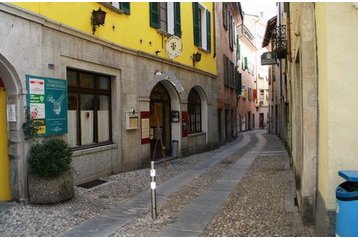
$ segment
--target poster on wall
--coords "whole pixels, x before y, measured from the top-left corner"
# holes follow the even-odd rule
[[[30,75],[26,75],[27,93],[27,103],[30,115],[40,125],[37,132],[38,136],[58,135],[67,133],[67,104],[68,106],[67,97],[67,81],[63,79],[49,78]]]
[[[150,121],[149,116],[150,118],[150,112],[148,111],[142,111],[141,114],[141,144],[149,144],[150,142]]]

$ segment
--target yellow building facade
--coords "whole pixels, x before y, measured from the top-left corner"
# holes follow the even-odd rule
[[[171,60],[165,52],[165,41],[168,36],[165,32],[161,32],[150,26],[150,2],[130,2],[130,12],[127,14],[120,11],[111,5],[105,3],[87,2],[89,3],[77,2],[14,2],[13,4],[65,25],[89,34],[93,34],[90,22],[92,11],[100,8],[106,12],[106,16],[104,25],[96,29],[94,35],[100,38],[134,50],[156,55],[167,60]],[[214,51],[209,52],[200,47],[196,47],[193,43],[194,39],[193,26],[193,7],[191,2],[181,2],[180,7],[181,25],[183,50],[181,55],[172,60],[188,66],[193,66],[192,55],[198,51],[202,53],[202,58],[200,62],[196,64],[196,68],[216,75],[216,59],[213,57]],[[200,3],[202,8],[212,12],[213,7],[213,3],[209,2]],[[213,25],[211,23],[211,32],[214,32]],[[212,43],[214,40],[214,34],[211,35]],[[212,23],[214,14],[210,14]],[[159,53],[155,54],[158,49]]]

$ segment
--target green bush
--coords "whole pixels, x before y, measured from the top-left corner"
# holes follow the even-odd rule
[[[64,140],[55,138],[47,140],[41,144],[36,144],[31,147],[30,154],[28,161],[34,174],[41,177],[54,177],[59,176],[71,168],[70,164],[72,159],[72,151],[68,144]]]

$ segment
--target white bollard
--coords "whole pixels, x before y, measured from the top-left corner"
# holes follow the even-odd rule
[[[151,168],[150,173],[151,181],[150,186],[151,184],[151,207],[152,219],[156,219],[157,215],[156,198],[156,174],[154,166],[154,161],[151,161]]]

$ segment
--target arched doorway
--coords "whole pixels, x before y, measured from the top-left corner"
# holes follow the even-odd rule
[[[170,120],[171,104],[171,99],[168,92],[164,86],[158,82],[152,90],[150,96],[150,120],[151,142],[151,158],[153,158],[154,148],[155,148],[155,144],[158,138],[161,137],[165,148],[165,155],[169,155],[171,152],[171,124]],[[157,159],[162,157],[161,148],[160,149],[160,143],[158,143],[154,158]]]
[[[6,100],[7,97],[5,87],[1,78],[0,79],[0,135],[1,133],[0,140],[0,201],[8,201],[11,199],[10,184],[9,166],[8,149],[7,123],[6,106],[7,103]]]

